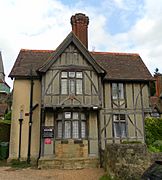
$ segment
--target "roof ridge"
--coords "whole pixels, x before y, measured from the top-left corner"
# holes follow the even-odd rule
[[[47,50],[33,49],[22,49],[19,51],[25,51],[23,52],[27,51],[38,52],[54,52],[56,50]]]
[[[102,54],[100,55],[105,54],[119,55],[126,55],[139,56],[139,54],[137,53],[131,53],[117,52],[102,52],[96,51],[92,51],[89,53],[96,54]]]

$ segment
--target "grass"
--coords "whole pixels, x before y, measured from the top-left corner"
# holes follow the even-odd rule
[[[119,180],[117,178],[109,175],[104,175],[98,180]]]
[[[22,169],[27,168],[32,166],[25,161],[13,160],[9,163],[8,164],[6,159],[4,160],[0,160],[0,167],[8,166],[15,169]]]
[[[31,167],[32,166],[25,161],[13,160],[10,162],[10,166],[13,168],[21,169],[22,167],[22,169],[25,168]]]

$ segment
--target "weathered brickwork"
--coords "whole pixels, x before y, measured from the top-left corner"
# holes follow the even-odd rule
[[[59,158],[79,158],[79,157],[83,158],[87,158],[88,156],[88,142],[85,140],[82,141],[84,142],[78,143],[80,142],[76,143],[75,144],[74,140],[68,140],[67,142],[57,141],[56,140],[55,149],[55,156]]]
[[[38,168],[43,169],[50,169],[48,168],[55,169],[74,169],[91,168],[95,168],[99,167],[99,162],[98,158],[94,157],[88,157],[86,158],[52,158],[54,159],[50,158],[49,159],[45,158],[42,158],[40,159],[38,164]]]

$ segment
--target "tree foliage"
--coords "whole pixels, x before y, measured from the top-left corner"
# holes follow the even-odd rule
[[[156,150],[162,151],[162,119],[158,118],[147,118],[145,121],[145,125],[146,139],[146,143],[150,148],[150,149],[154,150],[152,149],[158,149]]]

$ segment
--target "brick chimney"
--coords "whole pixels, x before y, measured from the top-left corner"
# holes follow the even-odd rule
[[[71,18],[71,20],[72,30],[79,39],[84,45],[87,49],[88,47],[88,29],[89,19],[86,15],[81,13],[78,13],[74,15]]]
[[[158,73],[154,75],[154,77],[156,81],[156,96],[160,97],[162,92],[162,74]]]

